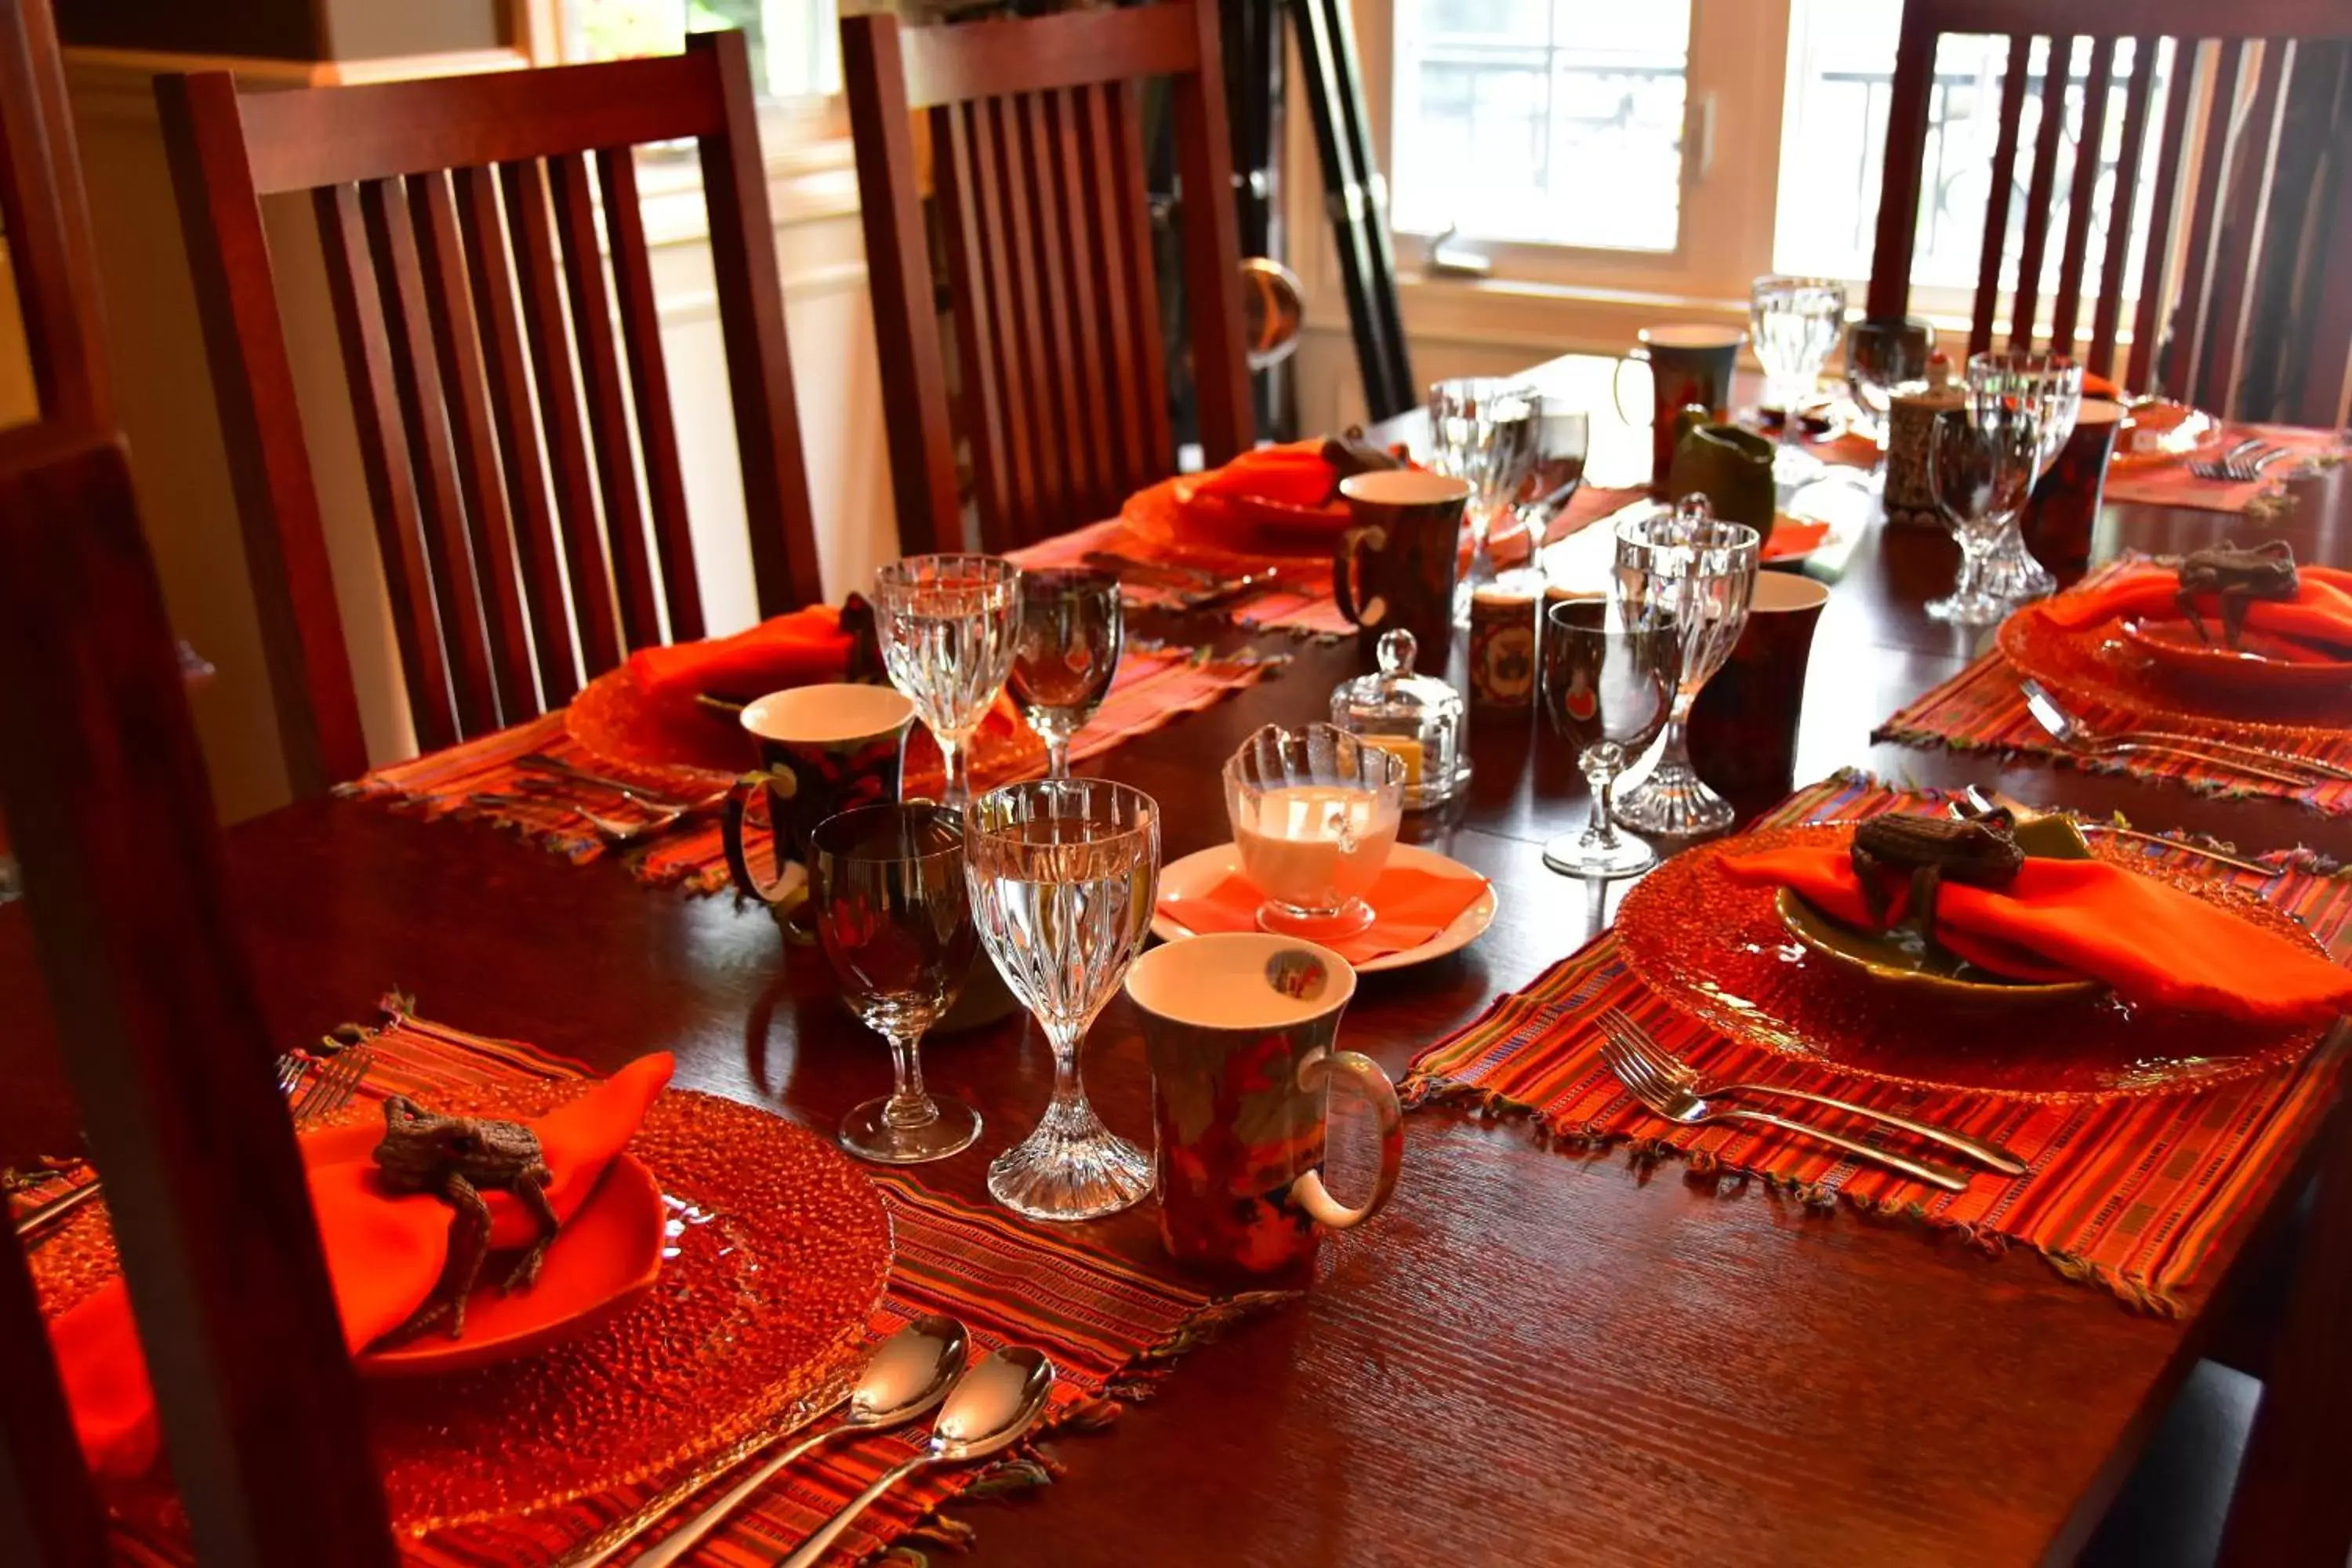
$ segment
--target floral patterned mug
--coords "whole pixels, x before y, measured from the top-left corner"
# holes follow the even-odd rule
[[[1402,1154],[1402,1116],[1393,1087],[1376,1062],[1360,1053],[1333,1049],[1341,1012],[1355,990],[1355,973],[1338,954],[1309,942],[1258,932],[1199,936],[1164,944],[1135,961],[1125,985],[1140,1013],[1153,1079],[1162,1239],[1172,1256],[1189,1265],[1217,1271],[1270,1275],[1311,1261],[1322,1230],[1350,1228],[1380,1211],[1396,1186]],[[1342,1204],[1322,1181],[1328,1095],[1333,1088],[1360,1097],[1374,1110],[1380,1131],[1380,1165],[1372,1193],[1360,1207]]]

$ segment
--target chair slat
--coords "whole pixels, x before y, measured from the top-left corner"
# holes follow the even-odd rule
[[[1013,334],[1018,344],[1025,430],[1036,483],[1029,504],[1016,520],[1013,537],[1025,542],[1066,530],[1070,521],[1061,429],[1055,397],[1062,361],[1051,334],[1040,292],[1042,259],[1031,202],[1031,178],[1038,155],[1029,142],[1023,97],[1008,96],[988,100],[994,118],[999,166],[998,187],[1003,201],[1005,251],[1001,254],[1012,287]]]
[[[631,650],[661,643],[662,634],[619,366],[609,331],[612,310],[585,160],[577,153],[546,159],[568,299],[603,511],[607,554],[617,587],[625,642]]]
[[[553,479],[555,512],[562,536],[576,629],[587,674],[592,678],[619,664],[620,655],[612,580],[605,563],[557,263],[545,172],[537,162],[503,164],[500,170],[505,208],[520,279],[520,291],[539,394],[538,401]]]
[[[984,510],[981,519],[983,547],[1001,551],[1024,539],[1024,521],[1038,508],[1041,481],[1035,467],[1033,409],[1027,397],[1033,381],[1026,359],[1029,348],[1015,313],[1008,202],[1004,191],[1003,141],[996,100],[982,100],[966,106],[966,128],[970,145],[972,201],[977,221],[976,280],[993,326],[995,353],[974,368],[991,378],[998,416],[995,437],[1007,510],[992,519]]]
[[[1074,321],[1070,251],[1075,216],[1064,200],[1059,180],[1060,159],[1053,128],[1048,122],[1048,94],[1032,92],[1016,100],[1024,152],[1024,171],[1030,231],[1038,262],[1035,281],[1048,364],[1061,369],[1046,378],[1054,433],[1060,459],[1053,466],[1060,479],[1060,510],[1040,532],[1056,531],[1097,520],[1089,513],[1096,490],[1092,468],[1097,454],[1085,439],[1082,404],[1086,390]]]
[[[660,324],[632,148],[600,149],[597,164],[625,357],[672,639],[698,639],[706,635],[667,374],[660,340]]]
[[[2344,423],[2347,374],[2345,351],[2352,345],[2352,268],[2339,259],[2352,256],[2352,156],[2336,158],[2333,172],[2336,179],[2330,233],[2320,242],[2316,254],[2339,258],[2323,272],[2310,337],[2315,351],[2306,356],[2304,380],[2288,417],[2312,426],[2340,426]]]
[[[393,380],[412,458],[417,463],[416,501],[434,583],[441,640],[450,664],[461,735],[471,736],[494,731],[499,723],[475,565],[466,529],[417,253],[403,191],[397,180],[363,183],[358,190],[383,298]]]
[[[1156,256],[1150,226],[1139,89],[1132,82],[1111,83],[1110,126],[1116,149],[1112,165],[1118,186],[1119,220],[1125,231],[1124,255],[1137,329],[1139,372],[1137,384],[1144,445],[1142,482],[1150,482],[1174,471],[1174,451],[1166,390],[1168,384],[1162,326],[1165,321],[1158,289]]]
[[[2236,375],[2251,314],[2254,257],[2263,249],[2279,147],[2285,81],[2296,48],[2291,41],[2269,40],[2263,45],[2256,89],[2233,151],[2216,258],[2210,314],[2217,332],[2198,388],[2197,405],[2225,415],[2237,412]]]
[[[2099,275],[2099,287],[2086,364],[2090,374],[2111,378],[2125,294],[2130,242],[2136,211],[2136,196],[2154,82],[2159,64],[2159,39],[2146,36],[2136,40],[2121,130],[2116,174],[2109,206],[2107,242]]]
[[[1102,264],[1097,277],[1104,299],[1104,363],[1116,438],[1111,447],[1119,486],[1129,492],[1150,482],[1155,467],[1148,454],[1144,405],[1150,394],[1145,390],[1141,342],[1157,324],[1153,313],[1144,310],[1135,292],[1136,268],[1129,249],[1134,230],[1119,206],[1128,188],[1118,176],[1119,142],[1112,121],[1120,111],[1116,83],[1076,89],[1087,226],[1101,247]]]
[[[2002,258],[2008,231],[2020,137],[2022,106],[2030,70],[2031,39],[2023,35],[2011,38],[2003,78],[1998,126],[1969,349],[1971,355],[1990,349],[2000,290]]]
[[[932,143],[945,226],[957,345],[957,381],[970,445],[975,500],[984,549],[1003,537],[1004,521],[1013,511],[1011,458],[1003,428],[1003,403],[996,388],[1005,368],[995,338],[997,317],[989,292],[988,251],[982,240],[979,203],[980,159],[974,134],[975,105],[951,104],[931,110]]]
[[[2055,352],[2073,354],[2088,261],[2090,223],[2101,160],[2116,45],[2113,39],[2102,37],[2093,43],[2079,124],[2069,201],[2068,222],[2060,260],[2060,289],[2054,307],[2051,346]],[[2120,211],[2127,224],[2128,205]]]
[[[572,624],[566,605],[546,469],[532,414],[532,389],[516,302],[516,285],[493,169],[471,166],[454,173],[467,270],[477,309],[488,404],[495,416],[499,449],[543,703],[550,708],[567,702],[580,689]]]
[[[434,750],[453,743],[460,735],[435,605],[406,437],[401,424],[380,291],[358,194],[352,186],[332,186],[313,193],[334,314],[342,345],[362,462],[415,728],[420,745]]]
[[[1082,422],[1073,443],[1087,456],[1086,510],[1099,517],[1113,514],[1127,490],[1117,476],[1118,464],[1112,438],[1115,379],[1105,365],[1104,345],[1108,336],[1105,235],[1094,227],[1083,161],[1083,98],[1091,89],[1064,89],[1049,99],[1045,119],[1066,226],[1074,342],[1069,352]]]
[[[2165,120],[2158,144],[2156,182],[2152,192],[2149,235],[2143,259],[2126,386],[2137,394],[2155,393],[2164,291],[2178,241],[2177,203],[2189,106],[2197,96],[2202,51],[2192,39],[2176,39],[2166,92]]]
[[[518,579],[509,510],[486,395],[487,374],[456,211],[446,174],[436,171],[408,177],[411,217],[421,254],[425,297],[469,535],[490,637],[491,662],[500,710],[509,723],[540,710]]]
[[[2230,159],[2235,142],[2236,104],[2241,89],[2244,52],[2243,41],[2235,38],[2221,40],[2216,55],[2177,306],[2169,334],[2182,397],[2195,396],[2204,357],[2202,350],[2214,260],[2213,253]]]
[[[1897,320],[1906,313],[1920,201],[1922,172],[1934,89],[1937,19],[1924,4],[1906,4],[1902,10],[1895,70],[1890,87],[1885,148],[1882,161],[1882,184],[1865,313],[1870,320]]]
[[[1177,173],[1184,200],[1181,239],[1196,423],[1206,465],[1219,467],[1252,445],[1250,376],[1243,338],[1238,228],[1223,73],[1215,6],[1202,2],[1192,6],[1200,53],[1208,68],[1172,78],[1169,92],[1174,118]]]
[[[25,353],[43,417],[99,423],[110,417],[111,408],[93,242],[56,29],[47,0],[0,0],[0,233],[6,234],[15,311],[26,336]]]
[[[2071,70],[2073,37],[2063,34],[2050,38],[2040,100],[2040,110],[2018,274],[2012,298],[2010,345],[2014,350],[2032,347],[2041,280],[2054,190],[2056,157],[2065,125],[2065,98]]]

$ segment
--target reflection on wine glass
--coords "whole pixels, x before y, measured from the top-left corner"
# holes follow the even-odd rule
[[[1035,780],[992,790],[971,805],[966,815],[967,871],[981,942],[1014,995],[1027,1006],[1046,1033],[1055,1063],[1054,1095],[1036,1130],[989,1167],[989,1191],[1010,1209],[1036,1219],[1089,1219],[1129,1206],[1150,1191],[1154,1169],[1148,1154],[1108,1131],[1085,1098],[1077,1050],[1094,1017],[1118,989],[1150,931],[1160,863],[1160,808],[1149,796],[1126,785],[1096,779]]]
[[[1485,546],[1495,518],[1512,502],[1532,457],[1538,433],[1538,393],[1524,384],[1506,378],[1465,377],[1433,383],[1429,390],[1427,409],[1432,439],[1432,466],[1439,473],[1469,481],[1474,490],[1466,513],[1474,541],[1471,568],[1458,590],[1457,619],[1465,621],[1471,584],[1493,574]]]
[[[969,1146],[981,1128],[977,1112],[959,1100],[936,1100],[925,1091],[919,1056],[921,1037],[950,1008],[972,962],[977,939],[971,915],[961,816],[926,802],[866,806],[827,818],[810,835],[808,868],[819,941],[854,1012],[889,1042],[894,1071],[892,1094],[855,1107],[840,1124],[839,1141],[852,1154],[881,1163],[915,1163],[941,1158]]]
[[[1716,519],[1704,496],[1685,497],[1671,510],[1621,522],[1616,543],[1616,584],[1629,617],[1640,619],[1654,609],[1674,616],[1679,629],[1681,648],[1676,695],[1664,732],[1664,742],[1646,778],[1615,805],[1615,820],[1645,833],[1686,836],[1728,828],[1736,815],[1730,804],[1700,779],[1689,761],[1686,728],[1690,709],[1698,693],[1728,657],[1745,625],[1757,569],[1759,536],[1753,528]]]
[[[1568,399],[1548,395],[1538,398],[1528,458],[1512,500],[1518,521],[1528,531],[1530,545],[1539,547],[1551,521],[1566,508],[1582,484],[1590,447],[1591,426],[1590,414]]]
[[[1017,568],[996,557],[969,554],[937,554],[907,558],[885,566],[877,574],[876,620],[886,668],[892,684],[911,700],[942,751],[945,777],[942,802],[958,806],[969,802],[968,743],[1005,684],[1013,658],[1020,608]]]
[[[1028,570],[1022,573],[1020,626],[1009,687],[1025,719],[1046,743],[1049,778],[1067,777],[1070,740],[1099,707],[1112,682],[1123,647],[1123,613],[1118,579],[1108,573],[1082,570]]]
[[[2030,486],[2049,471],[2074,432],[2082,403],[2084,370],[2080,363],[2064,354],[2038,351],[2001,351],[1971,355],[1967,367],[1967,390],[1972,410],[2000,409],[2030,422],[2035,440],[2035,462]],[[2032,556],[2021,539],[2021,510],[2011,516],[1986,552],[1979,571],[1982,588],[1990,595],[2015,604],[2049,595],[2056,591],[2056,578]]]
[[[1983,563],[2001,536],[2012,529],[2030,492],[2037,443],[2035,426],[2021,410],[1997,403],[1942,411],[1931,425],[1928,477],[1931,490],[1961,549],[1961,563],[1953,593],[1924,606],[1929,616],[1958,626],[1979,626],[1999,623],[2011,608],[2003,596],[1988,589]]]
[[[1656,606],[1629,608],[1601,599],[1555,601],[1547,607],[1541,652],[1543,703],[1558,733],[1577,746],[1591,798],[1591,818],[1581,834],[1561,834],[1543,846],[1544,863],[1559,874],[1603,879],[1634,875],[1656,864],[1656,853],[1645,840],[1616,830],[1612,820],[1612,792],[1616,775],[1656,738],[1667,721],[1677,688],[1681,657],[1680,629],[1673,615]]]
[[[1266,899],[1256,918],[1264,929],[1312,941],[1337,940],[1366,931],[1376,918],[1366,899],[1394,846],[1402,823],[1405,765],[1394,753],[1333,725],[1318,723],[1291,730],[1270,724],[1253,734],[1225,764],[1223,776],[1226,805],[1245,876]]]
[[[1799,411],[1815,397],[1822,371],[1843,330],[1847,296],[1843,282],[1822,278],[1769,275],[1753,280],[1750,296],[1750,342],[1766,375],[1763,407],[1780,411],[1780,445],[1775,457],[1775,477],[1782,484],[1800,484],[1818,476],[1827,466],[1798,444]]]

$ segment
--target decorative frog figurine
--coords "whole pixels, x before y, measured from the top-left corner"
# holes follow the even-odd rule
[[[1333,470],[1333,489],[1326,503],[1339,494],[1337,488],[1339,481],[1360,473],[1400,468],[1407,465],[1400,451],[1383,447],[1369,440],[1360,426],[1350,426],[1342,436],[1325,438],[1319,456]]]
[[[541,1235],[507,1279],[508,1291],[530,1287],[561,1224],[545,1189],[551,1177],[536,1134],[526,1125],[511,1121],[439,1115],[395,1094],[384,1100],[385,1133],[373,1152],[384,1186],[394,1193],[430,1192],[454,1205],[449,1264],[435,1294],[400,1331],[419,1330],[447,1315],[450,1339],[463,1336],[466,1298],[476,1282],[488,1249],[491,1218],[483,1190],[509,1190],[539,1218]]]
[[[1997,888],[2014,880],[2026,858],[2005,817],[1992,816],[1965,820],[1887,814],[1857,826],[1849,854],[1874,920],[1884,924],[1892,900],[1888,886],[1890,874],[1909,874],[1914,911],[1920,931],[1931,940],[1937,895],[1944,878],[1976,887]]]
[[[2286,601],[2294,599],[2300,585],[2291,543],[2276,539],[2246,550],[2229,543],[2196,551],[2184,557],[2178,570],[2177,603],[2204,644],[2212,641],[2194,600],[2200,595],[2211,595],[2219,597],[2224,646],[2236,650],[2251,604],[2257,601]]]

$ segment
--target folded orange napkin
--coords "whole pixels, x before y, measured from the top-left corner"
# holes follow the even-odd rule
[[[1778,521],[1759,558],[1769,562],[1801,556],[1819,547],[1828,536],[1829,524],[1825,521],[1783,518]]]
[[[1221,468],[1200,476],[1193,495],[1253,500],[1307,510],[1322,508],[1334,499],[1338,473],[1322,455],[1325,443],[1318,438],[1262,447],[1238,456]]]
[[[446,1263],[452,1207],[433,1194],[389,1194],[379,1185],[371,1154],[312,1161],[318,1140],[306,1139],[305,1154],[314,1210],[348,1347],[355,1353],[406,1321],[431,1295]],[[146,1370],[126,1289],[119,1278],[49,1323],[52,1343],[86,1458],[93,1468],[112,1474],[137,1474],[153,1463],[158,1439]],[[531,1122],[551,1175],[547,1193],[560,1219],[567,1219],[582,1206],[672,1075],[673,1058],[661,1052],[640,1058],[579,1098]],[[539,1235],[538,1223],[510,1193],[488,1191],[493,1250],[525,1247]],[[331,1144],[347,1152],[354,1146],[345,1135]]]
[[[1944,881],[1936,898],[1936,939],[1971,963],[2013,978],[2042,981],[2084,977],[2105,982],[2126,998],[2272,1026],[2315,1023],[2352,1007],[2352,973],[2181,889],[2106,861],[2027,858],[2015,881],[1997,890]],[[1837,920],[1869,930],[1874,923],[1846,847],[1802,847],[1727,857],[1724,869],[1740,881],[1788,887]],[[1903,919],[1907,889],[1890,912],[1892,922]]]
[[[845,679],[852,664],[855,638],[842,628],[840,609],[821,604],[772,618],[738,634],[667,647],[646,647],[631,655],[627,668],[640,691],[658,701],[689,702],[698,691],[744,701],[782,689]]]
[[[1434,872],[1391,864],[1384,868],[1366,899],[1375,913],[1374,922],[1361,933],[1339,940],[1313,939],[1354,964],[1418,946],[1446,928],[1485,893],[1488,885],[1484,878],[1470,872]],[[1198,896],[1161,895],[1159,911],[1199,934],[1259,931],[1255,917],[1265,895],[1244,875],[1234,871]]]
[[[2299,591],[2292,601],[2252,601],[2249,606],[2245,627],[2267,636],[2294,638],[2336,649],[2352,647],[2352,572],[2315,565],[2298,566]],[[2149,566],[2123,572],[2101,585],[2059,595],[2043,605],[2042,612],[2054,625],[2068,628],[2088,627],[2118,617],[2181,618],[2176,601],[2177,574],[2171,568]],[[2215,595],[2199,595],[2198,612],[2219,637],[2220,599]]]

